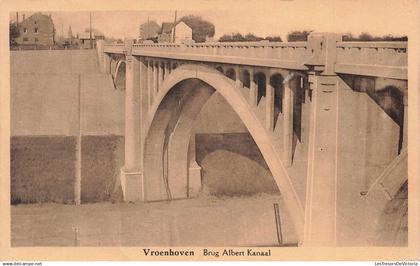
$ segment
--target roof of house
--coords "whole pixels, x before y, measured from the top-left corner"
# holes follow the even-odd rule
[[[171,33],[172,29],[174,25],[174,23],[168,22],[163,22],[162,24],[161,33]]]
[[[177,25],[181,23],[183,23],[189,27],[186,23],[181,20],[178,20],[175,24],[171,22],[164,22],[162,23],[162,27],[160,32],[161,34],[164,33],[168,34],[172,32],[172,28]]]
[[[41,19],[42,20],[46,20],[52,22],[53,22],[51,17],[52,16],[43,14],[40,12],[36,12],[30,16],[26,18],[21,22],[24,22],[30,20],[37,19],[37,20]]]
[[[45,30],[52,32],[54,31],[54,24],[52,18],[48,15],[42,14],[41,12],[37,12],[26,18],[21,22],[19,24],[25,27],[30,25],[34,25],[35,26],[33,21],[36,21],[36,27],[38,27],[44,31],[47,31]]]

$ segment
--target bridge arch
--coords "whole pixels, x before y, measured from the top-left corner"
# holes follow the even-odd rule
[[[124,90],[125,89],[124,85],[125,85],[126,60],[122,59],[116,61],[116,64],[114,72],[112,75],[113,79],[114,87],[116,89]]]
[[[174,182],[170,180],[180,180],[172,175],[193,177],[197,166],[188,151],[191,149],[191,132],[194,120],[204,104],[215,91],[219,92],[221,96],[225,99],[239,117],[255,141],[275,180],[300,239],[303,227],[303,207],[277,151],[264,127],[253,112],[248,102],[239,89],[235,87],[235,82],[214,68],[205,65],[191,64],[186,63],[171,72],[162,83],[147,116],[143,154],[144,172],[145,199],[149,201],[181,197],[189,192],[184,190],[188,181]],[[162,198],[156,198],[152,195],[158,195]]]

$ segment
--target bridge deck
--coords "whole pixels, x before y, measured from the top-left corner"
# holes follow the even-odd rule
[[[300,70],[308,70],[306,63],[313,56],[310,50],[307,42],[291,42],[287,43],[275,42],[240,42],[236,43],[208,43],[186,44],[165,43],[143,44],[137,44],[127,47],[123,44],[108,44],[104,46],[105,53],[124,54],[130,49],[133,55],[180,60],[196,61],[213,63],[245,65]],[[336,60],[334,69],[335,73],[383,77],[399,79],[407,79],[407,42],[336,42]]]

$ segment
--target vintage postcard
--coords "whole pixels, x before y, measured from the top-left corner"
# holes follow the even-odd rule
[[[418,260],[420,255],[419,188],[419,4],[415,1],[278,0],[256,1],[75,1],[22,1],[1,1],[1,185],[0,260],[335,260]]]

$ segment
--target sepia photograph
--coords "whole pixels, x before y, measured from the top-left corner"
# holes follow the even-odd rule
[[[233,2],[231,6],[209,8],[212,1],[204,1],[205,8],[190,8],[178,1],[168,5],[155,3],[154,8],[119,9],[81,8],[76,10],[44,7],[8,8],[10,88],[9,186],[1,191],[10,194],[10,248],[53,247],[137,247],[138,253],[145,257],[200,256],[205,259],[238,258],[274,259],[273,252],[284,249],[378,247],[409,248],[409,231],[418,234],[418,224],[410,231],[409,184],[419,177],[409,173],[409,99],[414,88],[410,85],[409,63],[411,31],[390,18],[407,10],[402,3],[398,9],[382,8],[379,14],[375,13],[378,1],[355,2],[361,7],[357,14],[346,11],[351,1],[323,1],[280,0],[263,2],[261,9],[257,1]],[[320,10],[329,3],[333,6],[330,20]]]

